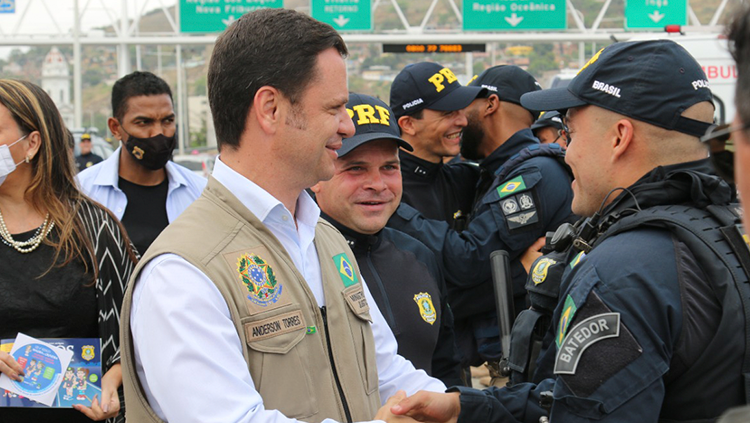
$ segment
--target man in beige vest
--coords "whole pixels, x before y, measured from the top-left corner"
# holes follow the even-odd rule
[[[344,57],[348,51],[341,37],[329,26],[292,10],[268,9],[252,12],[235,21],[217,40],[208,71],[208,92],[221,153],[203,195],[162,233],[139,264],[126,295],[122,314],[123,372],[128,420],[139,422],[206,422],[361,421],[394,419],[382,402],[402,389],[411,394],[420,389],[443,392],[446,387],[398,355],[396,341],[365,286],[351,250],[335,228],[319,219],[319,210],[304,189],[333,176],[336,151],[355,130],[345,108],[348,98]]]

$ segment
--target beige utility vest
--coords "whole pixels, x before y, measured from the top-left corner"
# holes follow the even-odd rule
[[[263,399],[265,408],[278,410],[288,417],[313,422],[329,418],[342,422],[347,420],[337,382],[337,376],[353,422],[371,420],[380,406],[374,341],[370,325],[371,318],[354,256],[340,233],[325,221],[319,220],[316,230],[315,243],[319,259],[326,302],[327,324],[308,285],[279,241],[232,193],[212,177],[202,195],[159,236],[135,269],[125,296],[121,320],[123,381],[128,422],[161,422],[148,403],[136,373],[130,324],[133,287],[141,270],[152,258],[165,253],[177,254],[198,268],[212,280],[225,299],[243,347],[243,353],[256,388]],[[194,398],[209,405],[207,398]],[[189,391],[174,394],[190,396]]]

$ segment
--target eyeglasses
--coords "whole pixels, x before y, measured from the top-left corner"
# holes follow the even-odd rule
[[[567,111],[561,111],[560,116],[562,128],[558,130],[558,138],[563,136],[569,146],[571,142],[570,132],[568,124]]]
[[[734,157],[735,145],[732,139],[732,133],[750,128],[750,124],[746,123],[737,127],[732,127],[731,124],[717,125],[711,125],[706,132],[705,135],[700,138],[701,142],[708,143],[709,147],[711,163],[719,176],[728,182],[734,183]]]

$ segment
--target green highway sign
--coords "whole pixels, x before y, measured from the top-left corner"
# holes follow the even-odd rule
[[[372,15],[371,0],[311,0],[311,16],[318,20],[329,24],[338,31],[367,31],[372,30]]]
[[[559,30],[567,28],[566,0],[463,0],[463,30],[468,31],[494,31],[503,30],[507,31],[520,30]]]
[[[625,7],[625,30],[657,29],[662,30],[665,25],[687,25],[687,0],[626,0]]]
[[[222,32],[227,26],[244,14],[262,8],[283,8],[283,0],[179,0],[180,32],[193,33]]]

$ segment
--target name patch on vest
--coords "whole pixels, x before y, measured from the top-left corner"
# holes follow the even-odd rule
[[[605,313],[592,316],[582,321],[569,331],[558,350],[554,370],[554,374],[575,374],[578,363],[584,351],[589,347],[597,342],[605,339],[619,337],[620,319],[620,313]]]
[[[360,316],[366,316],[366,320],[370,320],[369,313],[370,308],[365,295],[362,284],[360,284],[347,288],[342,293],[347,303],[354,313]]]
[[[290,296],[284,294],[285,286],[285,281],[281,280],[275,269],[278,269],[271,253],[263,245],[254,248],[224,254],[225,259],[230,268],[231,273],[235,276],[235,285],[241,292],[249,314],[252,315],[271,310],[290,304]]]
[[[246,333],[248,342],[258,341],[298,330],[306,330],[304,318],[301,311],[298,310],[254,322],[249,323],[245,325]]]

